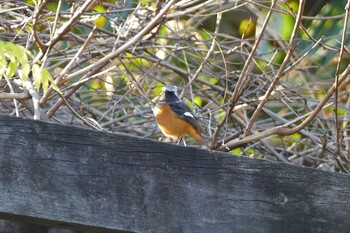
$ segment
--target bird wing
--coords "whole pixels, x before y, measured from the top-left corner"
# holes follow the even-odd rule
[[[173,114],[180,118],[184,120],[196,128],[203,132],[203,130],[200,125],[198,120],[195,116],[191,109],[185,104],[182,102],[177,102],[173,103],[170,103],[169,105],[171,109]]]

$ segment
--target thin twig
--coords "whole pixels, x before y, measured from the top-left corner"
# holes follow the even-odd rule
[[[73,65],[74,65],[88,45],[91,41],[96,31],[96,28],[98,27],[94,27],[92,31],[91,31],[83,45],[82,45],[74,56],[66,66],[59,74],[55,79],[55,83],[58,85],[60,85],[61,81],[66,74],[71,70]],[[41,99],[40,102],[41,105],[44,105],[46,102],[53,88],[51,84],[47,91]]]
[[[62,0],[60,0],[58,1],[57,10],[55,16],[54,24],[53,25],[52,34],[54,35],[56,31],[57,27],[57,25],[60,13],[61,13],[61,10]]]
[[[8,99],[23,100],[27,100],[31,98],[31,97],[28,92],[24,92],[22,93],[0,93],[0,99]]]
[[[60,41],[65,34],[69,32],[75,23],[79,18],[84,11],[90,7],[92,3],[93,4],[98,0],[88,0],[76,10],[71,18],[60,27],[53,36],[46,44],[45,42],[45,49],[40,51],[37,55],[34,60],[34,63],[38,62],[37,61],[42,59],[43,57],[47,52],[46,50],[50,51],[53,46],[59,41]]]
[[[88,121],[84,119],[81,115],[74,110],[63,95],[59,93],[58,94],[60,95],[61,99],[71,112],[83,122],[88,126],[96,130],[100,130],[102,129],[95,126]]]
[[[33,33],[35,43],[38,45],[40,51],[45,51],[46,49],[45,44],[42,42],[37,33],[37,26],[41,12],[44,8],[47,2],[47,0],[42,1],[44,2],[39,3],[41,4],[35,6],[34,15],[33,13],[33,18],[32,35]]]
[[[288,121],[283,124],[284,125],[274,127],[263,131],[261,132],[255,133],[251,135],[245,136],[247,135],[242,135],[239,137],[229,142],[222,145],[218,150],[224,151],[228,151],[238,147],[241,145],[255,141],[268,137],[274,134],[280,135],[281,136],[285,136],[280,134],[280,131],[291,125],[293,125],[297,122],[305,118],[309,118],[312,113],[310,112],[306,114],[297,118],[292,121]],[[334,103],[331,103],[326,105],[322,105],[322,109],[330,106]]]
[[[5,81],[6,79],[7,85],[8,85],[11,92],[12,93],[14,93],[14,90],[10,81],[7,77],[7,75],[4,75]],[[13,99],[14,104],[15,108],[16,116],[19,117],[19,113],[17,100],[15,99]]]
[[[138,42],[147,34],[151,31],[157,26],[159,22],[164,16],[170,8],[176,1],[177,0],[170,0],[158,14],[152,19],[148,25],[144,27],[141,31],[128,41],[121,46],[115,51],[111,53],[92,64],[78,71],[67,76],[66,78],[69,79],[73,78],[85,73],[106,62],[110,60],[115,58]]]
[[[192,84],[194,80],[196,80],[203,68],[206,63],[207,65],[208,60],[212,53],[215,47],[217,36],[219,32],[220,25],[222,17],[222,15],[223,14],[219,13],[217,15],[216,25],[214,34],[212,38],[212,42],[210,47],[205,57],[198,68],[195,73],[189,80],[185,87],[183,89],[180,95],[180,97],[181,99],[186,89]]]

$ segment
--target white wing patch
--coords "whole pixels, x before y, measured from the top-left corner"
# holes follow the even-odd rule
[[[154,115],[156,115],[160,114],[161,110],[158,106],[155,106],[152,110]]]
[[[192,118],[195,119],[195,118],[192,113],[188,112],[185,112],[184,115]]]

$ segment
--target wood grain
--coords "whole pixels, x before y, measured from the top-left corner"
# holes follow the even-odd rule
[[[42,224],[111,232],[127,231],[134,232],[241,232],[347,232],[350,228],[350,176],[261,160],[235,156],[217,152],[217,160],[207,151],[189,147],[183,147],[136,137],[99,132],[80,128],[29,120],[0,116],[0,218],[27,221]]]

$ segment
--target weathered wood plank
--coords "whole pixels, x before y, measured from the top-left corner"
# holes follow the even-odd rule
[[[130,136],[104,133],[79,128],[41,122],[0,116],[0,218],[9,219],[24,219],[34,222],[84,228],[91,226],[107,230],[141,232],[295,232],[347,232],[350,228],[350,178],[345,175],[297,167],[279,163],[220,154],[216,160],[206,151],[193,148],[187,148]]]

